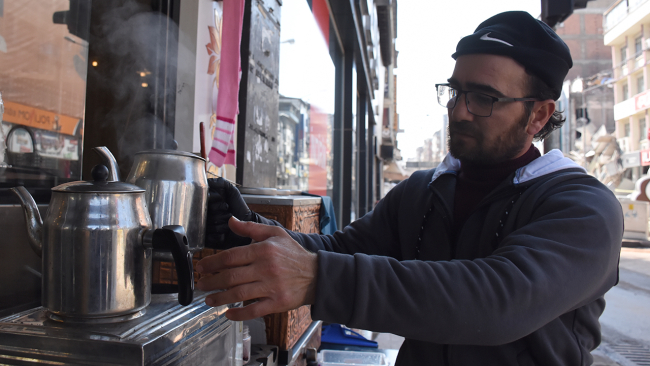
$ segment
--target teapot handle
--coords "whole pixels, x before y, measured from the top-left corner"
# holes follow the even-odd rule
[[[188,248],[188,243],[184,228],[179,225],[168,225],[153,231],[152,243],[153,249],[169,251],[173,254],[178,281],[178,300],[181,305],[185,306],[190,304],[193,300],[194,281],[193,270],[192,255]]]

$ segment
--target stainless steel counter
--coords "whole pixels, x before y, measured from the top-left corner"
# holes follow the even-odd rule
[[[179,306],[175,294],[152,295],[152,302],[142,317],[124,323],[84,325],[59,323],[48,319],[46,310],[40,307],[0,319],[0,364],[60,364],[113,365],[241,365],[242,322],[232,322],[225,317],[226,306],[211,308],[204,304],[205,294],[197,293],[194,302],[186,307]]]

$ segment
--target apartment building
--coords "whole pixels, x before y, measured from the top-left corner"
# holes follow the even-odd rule
[[[613,115],[614,98],[612,89],[605,81],[610,78],[612,69],[611,48],[605,45],[603,41],[603,13],[608,10],[614,0],[593,0],[588,2],[585,8],[577,9],[565,20],[555,26],[556,33],[562,38],[569,48],[573,61],[573,66],[567,75],[565,79],[570,87],[565,88],[565,92],[558,104],[558,109],[565,113],[566,121],[561,130],[554,133],[543,142],[545,151],[555,148],[561,150],[566,154],[574,150],[580,150],[584,146],[580,143],[576,144],[577,132],[582,131],[585,122],[589,121],[590,127],[597,131],[603,125],[609,134],[615,131],[615,125]]]
[[[611,46],[612,54],[614,89],[614,117],[616,125],[615,135],[620,147],[628,157],[638,153],[638,163],[628,163],[629,173],[627,178],[635,181],[642,175],[647,173],[650,162],[650,143],[648,139],[648,130],[649,122],[648,111],[650,107],[650,92],[648,86],[650,55],[650,0],[617,0],[604,14],[604,45]],[[637,159],[627,159],[633,162]]]

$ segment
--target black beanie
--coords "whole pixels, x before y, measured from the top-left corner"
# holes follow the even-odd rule
[[[562,39],[546,24],[532,17],[529,13],[521,11],[511,11],[498,14],[481,23],[476,29],[474,33],[461,39],[452,57],[456,59],[460,56],[470,54],[490,54],[508,56],[523,65],[526,71],[538,77],[548,85],[553,91],[555,100],[560,98],[563,81],[573,64],[569,49]]]

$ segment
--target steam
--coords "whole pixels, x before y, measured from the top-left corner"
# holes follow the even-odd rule
[[[164,124],[164,119],[174,118],[168,114],[170,96],[175,93],[176,68],[176,57],[178,41],[178,25],[170,18],[164,14],[133,0],[127,0],[122,5],[107,10],[102,17],[101,27],[95,30],[99,35],[98,39],[92,39],[96,52],[97,70],[93,67],[89,70],[104,86],[113,99],[113,108],[104,113],[101,128],[110,131],[114,131],[118,150],[117,160],[130,167],[134,154],[145,149],[162,148],[160,143],[154,143],[156,136],[163,136],[164,141],[172,141],[173,133]]]

